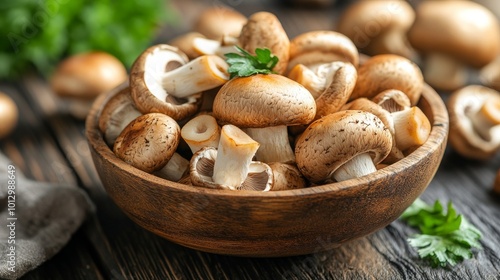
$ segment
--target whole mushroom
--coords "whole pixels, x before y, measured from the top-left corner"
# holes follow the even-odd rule
[[[288,138],[287,126],[293,126],[307,124],[313,120],[316,114],[316,102],[308,90],[298,83],[281,75],[273,74],[258,74],[253,76],[233,78],[222,86],[215,98],[213,106],[213,115],[221,124],[232,124],[241,128],[261,145],[256,155],[257,160],[265,162],[295,162],[295,157]]]
[[[376,171],[376,164],[380,163],[391,151],[392,143],[392,135],[379,118],[370,112],[351,110],[346,110],[334,113],[317,120],[310,125],[298,139],[295,149],[297,165],[302,174],[313,183],[319,183],[335,181],[342,181],[367,175]]]
[[[1,122],[0,131],[0,139],[5,137],[13,131],[17,124],[19,116],[18,107],[14,101],[11,97],[4,93],[0,92],[0,124]]]
[[[416,21],[408,33],[408,38],[412,46],[425,57],[424,68],[425,80],[432,86],[438,89],[452,91],[465,85],[467,81],[467,67],[480,68],[493,61],[500,51],[500,28],[498,20],[493,13],[483,6],[472,1],[457,0],[439,1],[432,1],[428,0],[420,2],[416,11]]]
[[[452,93],[447,103],[450,119],[449,141],[454,150],[461,155],[467,158],[479,160],[486,160],[491,158],[500,148],[500,93],[492,89],[478,85],[469,85],[458,90]]]
[[[405,1],[395,0],[381,0],[377,1],[357,1],[350,5],[342,14],[337,24],[337,30],[349,37],[360,51],[368,55],[389,54],[397,54],[411,59],[415,56],[414,52],[407,39],[406,34],[414,22],[415,17],[415,13],[410,4]]]
[[[243,26],[247,21],[247,18],[239,12],[229,7],[220,5],[212,7],[203,10],[194,23],[193,30],[203,35],[209,39],[218,40],[225,36],[229,36],[237,38],[240,34]]]

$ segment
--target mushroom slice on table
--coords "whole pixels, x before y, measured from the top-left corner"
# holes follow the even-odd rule
[[[99,120],[99,127],[104,136],[106,143],[112,148],[116,139],[126,126],[133,120],[143,114],[136,109],[130,94],[130,87],[127,86],[121,90],[108,101],[102,110]]]
[[[392,136],[389,130],[378,117],[369,112],[353,110],[346,110],[328,115],[313,122],[298,139],[295,150],[297,165],[302,174],[313,183],[319,183],[335,181],[342,181],[367,175],[376,171],[376,164],[380,163],[389,153],[392,147]]]
[[[464,86],[467,81],[467,67],[480,68],[494,60],[500,51],[500,28],[498,20],[493,13],[486,8],[472,1],[459,1],[455,0],[443,1],[427,1],[420,2],[416,10],[416,19],[408,34],[408,38],[413,47],[423,55],[425,60],[423,68],[425,80],[432,86],[438,89],[452,91]]]
[[[480,160],[486,160],[491,158],[500,148],[500,93],[492,89],[483,86],[475,85],[470,85],[453,92],[447,103],[450,119],[449,142],[456,152],[465,157]]]
[[[360,97],[372,98],[376,95],[385,90],[392,89],[397,89],[407,94],[411,102],[411,105],[416,105],[421,95],[424,85],[424,81],[422,73],[420,69],[415,63],[404,57],[392,54],[384,54],[371,57],[358,68],[358,77],[356,85],[349,100],[353,100]]]
[[[287,69],[289,59],[290,47],[290,41],[278,18],[272,13],[262,11],[253,14],[249,17],[247,23],[242,28],[238,40],[240,47],[254,55],[257,48],[268,48],[272,54],[279,58],[279,61],[272,70],[279,74],[284,74]]]
[[[176,151],[180,138],[180,129],[176,121],[169,116],[159,113],[149,113],[138,117],[126,126],[116,140],[113,149],[116,156],[131,165],[145,172],[151,173],[160,169],[166,165]]]
[[[357,68],[359,64],[359,54],[357,49],[353,42],[345,35],[334,31],[321,30],[317,31],[310,31],[299,35],[293,38],[290,42],[290,59],[288,65],[288,72],[298,64],[302,64],[308,67],[313,67],[314,65],[332,62],[336,61],[349,62]]]
[[[144,114],[155,112],[162,113],[167,115],[178,121],[183,119],[196,113],[202,101],[202,93],[197,93],[184,98],[175,98],[166,91],[163,86],[163,77],[165,73],[173,70],[187,63],[189,58],[177,48],[166,44],[161,44],[152,46],[145,50],[136,60],[131,68],[130,79],[131,96],[137,109]]]
[[[350,5],[342,14],[337,24],[337,30],[351,39],[361,52],[369,55],[388,54],[397,54],[412,59],[415,55],[414,51],[407,40],[406,33],[412,25],[415,19],[415,13],[411,5],[405,1],[395,0],[381,0],[377,1],[358,1]]]
[[[193,154],[202,148],[207,147],[212,147],[217,148],[219,143],[220,135],[220,128],[216,120],[213,116],[204,114],[206,115],[199,115],[193,118],[186,123],[181,129],[181,136],[190,148]]]
[[[213,106],[213,116],[222,124],[232,124],[244,129],[247,134],[259,143],[260,147],[256,155],[257,160],[265,162],[295,162],[295,157],[288,138],[287,126],[294,126],[308,124],[313,120],[316,114],[316,102],[308,90],[298,83],[281,75],[272,74],[266,75],[259,74],[247,77],[238,77],[232,79],[222,86],[215,98]]]
[[[205,147],[195,153],[192,158],[190,164],[190,172],[191,182],[195,185],[213,188],[219,188],[235,190],[245,189],[266,191],[270,189],[272,181],[272,172],[269,166],[263,163],[251,161],[260,144],[256,142],[241,130],[233,125],[224,125],[221,130],[221,136],[218,148],[209,147]],[[264,179],[257,174],[264,174]]]

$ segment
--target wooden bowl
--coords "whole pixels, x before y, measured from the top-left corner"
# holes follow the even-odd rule
[[[93,160],[107,193],[122,210],[136,223],[148,230],[173,242],[202,251],[229,255],[263,257],[302,255],[331,249],[351,240],[371,234],[393,222],[428,186],[439,166],[445,149],[448,132],[448,117],[446,108],[440,96],[431,87],[426,86],[418,105],[428,117],[432,125],[432,131],[427,142],[403,159],[372,174],[360,178],[298,190],[262,192],[219,190],[194,187],[162,179],[139,170],[118,159],[106,144],[98,127],[98,119],[104,105],[118,90],[102,95],[96,100],[86,120],[86,132]]]

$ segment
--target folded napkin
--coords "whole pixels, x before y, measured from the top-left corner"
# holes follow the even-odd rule
[[[87,216],[95,208],[85,192],[75,186],[34,181],[24,177],[20,170],[15,167],[7,157],[0,153],[0,279],[16,279],[33,269],[52,257],[68,242],[72,235],[80,226]]]

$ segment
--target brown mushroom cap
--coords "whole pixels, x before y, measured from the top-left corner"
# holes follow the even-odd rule
[[[175,152],[179,143],[180,137],[180,128],[176,121],[166,115],[159,113],[151,113],[140,116],[128,124],[118,137],[115,142],[113,150],[117,157],[139,169],[149,173],[156,171],[165,166]]]
[[[108,91],[126,81],[128,77],[125,66],[115,57],[110,54],[103,52],[90,52],[74,55],[69,57],[60,62],[50,81],[51,86],[54,92],[60,96],[84,99],[92,99],[100,94]]]
[[[390,152],[392,145],[392,138],[391,134],[378,117],[368,112],[351,110],[346,110],[328,115],[312,123],[303,133],[297,141],[295,150],[297,165],[302,174],[313,183],[320,183],[331,178],[332,174],[341,166],[356,156],[361,154],[368,153],[371,157],[374,164],[381,162]]]
[[[241,47],[250,53],[255,54],[255,48],[266,48],[270,49],[271,53],[278,57],[279,61],[273,70],[281,75],[286,71],[289,59],[290,41],[278,18],[274,14],[267,12],[257,12],[249,17],[248,22],[243,27],[239,39],[239,43]]]
[[[189,97],[180,99],[170,96],[165,90],[161,82],[161,75],[165,72],[175,69],[188,62],[188,57],[177,48],[166,44],[161,44],[148,47],[136,60],[131,68],[130,81],[131,95],[137,108],[144,114],[155,112],[163,113],[177,120],[181,120],[194,114],[198,110],[202,100],[201,93],[193,95]]]
[[[346,36],[340,33],[333,31],[320,30],[318,31],[312,31],[300,34],[290,41],[290,56],[288,69],[292,69],[295,65],[300,64],[308,65],[338,61],[349,62],[358,68],[359,60],[359,54],[357,49],[353,42]]]
[[[447,102],[450,119],[449,141],[454,150],[464,157],[480,160],[485,160],[491,158],[500,148],[500,135],[496,127],[495,134],[490,136],[488,139],[481,135],[475,125],[471,120],[482,109],[484,104],[500,104],[500,93],[492,89],[483,86],[475,85],[470,85],[453,92]],[[499,114],[500,108],[493,108],[495,114]],[[484,119],[480,125],[488,125]]]
[[[361,97],[371,98],[385,90],[392,89],[399,90],[407,94],[410,99],[412,105],[416,104],[420,98],[424,84],[422,72],[418,66],[408,59],[398,55],[386,54],[373,56],[358,68],[358,77],[357,82],[350,99],[351,100]]]
[[[239,12],[227,6],[214,6],[216,7],[207,8],[200,14],[193,27],[194,31],[198,32],[210,39],[218,40],[225,36],[238,37],[244,24],[247,22],[247,18]]]
[[[213,116],[221,123],[230,123],[242,128],[258,128],[284,125],[288,126],[306,124],[310,122],[314,119],[316,112],[316,104],[314,99],[307,89],[298,83],[281,75],[271,74],[267,75],[260,74],[247,77],[240,77],[232,79],[222,86],[215,98],[213,106]]]
[[[422,1],[417,8],[417,16],[414,24],[408,33],[408,39],[414,48],[423,53],[436,53],[447,54],[464,63],[473,67],[482,67],[494,59],[500,50],[500,29],[498,21],[493,13],[484,7],[472,1],[449,0],[447,1]]]
[[[415,18],[415,13],[412,7],[406,1],[394,0],[379,0],[377,1],[358,1],[348,7],[341,16],[338,23],[337,30],[351,39],[361,52],[370,55],[374,55],[387,53],[391,53],[409,57],[412,55],[410,46],[406,38],[406,32],[412,25]]]
[[[0,93],[0,124],[1,122],[0,129],[0,139],[8,135],[15,127],[18,121],[19,114],[17,105],[12,99],[11,97],[1,92]]]

